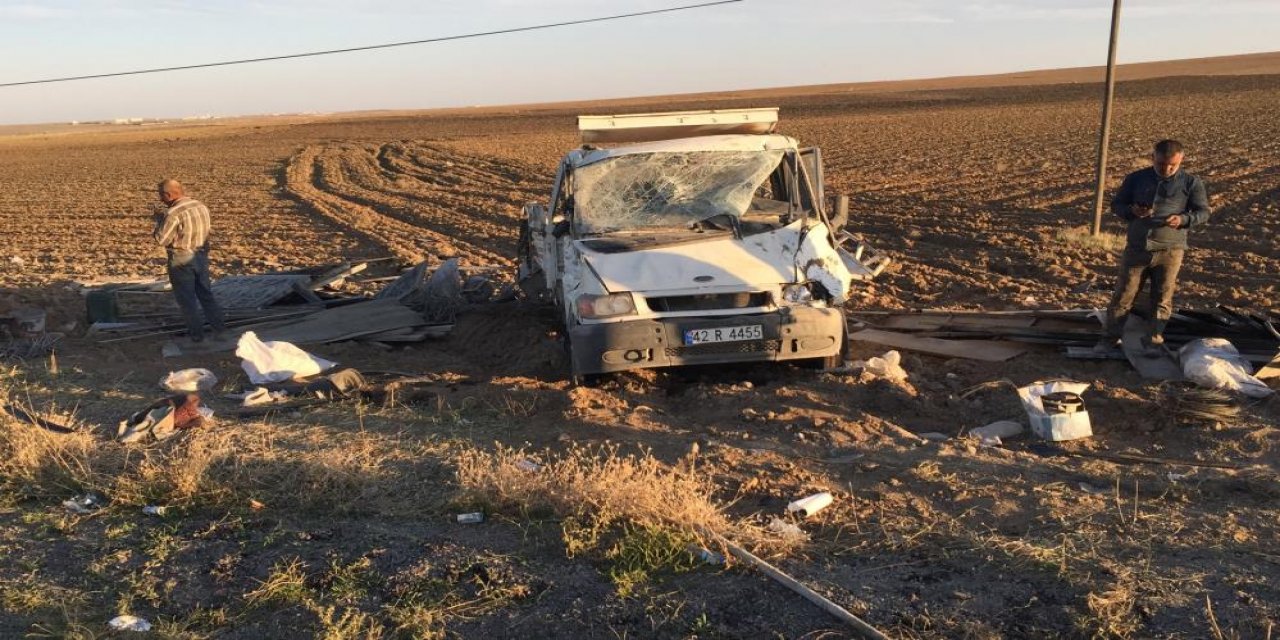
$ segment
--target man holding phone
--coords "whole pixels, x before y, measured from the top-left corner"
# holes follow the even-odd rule
[[[1147,346],[1157,348],[1164,346],[1163,332],[1172,312],[1176,280],[1187,245],[1188,229],[1206,223],[1210,213],[1204,183],[1200,178],[1180,170],[1184,155],[1183,146],[1179,141],[1166,139],[1157,143],[1153,150],[1151,167],[1128,174],[1111,202],[1113,213],[1128,223],[1126,247],[1121,257],[1118,279],[1108,310],[1103,340],[1099,344],[1100,348],[1112,348],[1117,344],[1145,277],[1151,280],[1151,331]]]

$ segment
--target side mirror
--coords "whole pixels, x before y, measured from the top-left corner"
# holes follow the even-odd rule
[[[835,205],[829,218],[832,226],[832,231],[837,233],[843,229],[847,224],[849,219],[849,199],[847,195],[837,195],[835,198]]]
[[[561,219],[554,224],[552,231],[552,235],[557,238],[560,238],[570,233],[571,229],[571,222],[567,219]]]

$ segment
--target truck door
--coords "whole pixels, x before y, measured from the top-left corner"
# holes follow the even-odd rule
[[[825,198],[821,152],[818,147],[803,148],[799,152],[801,171],[800,205],[804,209],[820,213],[824,208]]]

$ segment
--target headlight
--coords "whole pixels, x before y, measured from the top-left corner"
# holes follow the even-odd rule
[[[614,294],[598,295],[585,294],[578,297],[576,303],[579,318],[590,319],[595,319],[613,317],[625,315],[632,315],[636,313],[634,302],[630,293],[618,293]]]
[[[804,304],[813,301],[813,295],[812,291],[807,283],[784,285],[782,289],[782,296],[785,301],[792,304]]]

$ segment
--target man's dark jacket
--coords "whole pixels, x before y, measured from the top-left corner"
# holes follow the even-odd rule
[[[1145,251],[1169,249],[1185,249],[1187,245],[1187,229],[1205,224],[1210,214],[1204,183],[1201,179],[1180,169],[1172,177],[1161,179],[1152,167],[1128,174],[1112,201],[1112,210],[1115,215],[1128,222],[1127,249]],[[1129,210],[1132,203],[1154,207],[1151,218],[1138,218]],[[1171,215],[1182,215],[1181,226],[1176,229],[1165,226],[1164,221]]]

